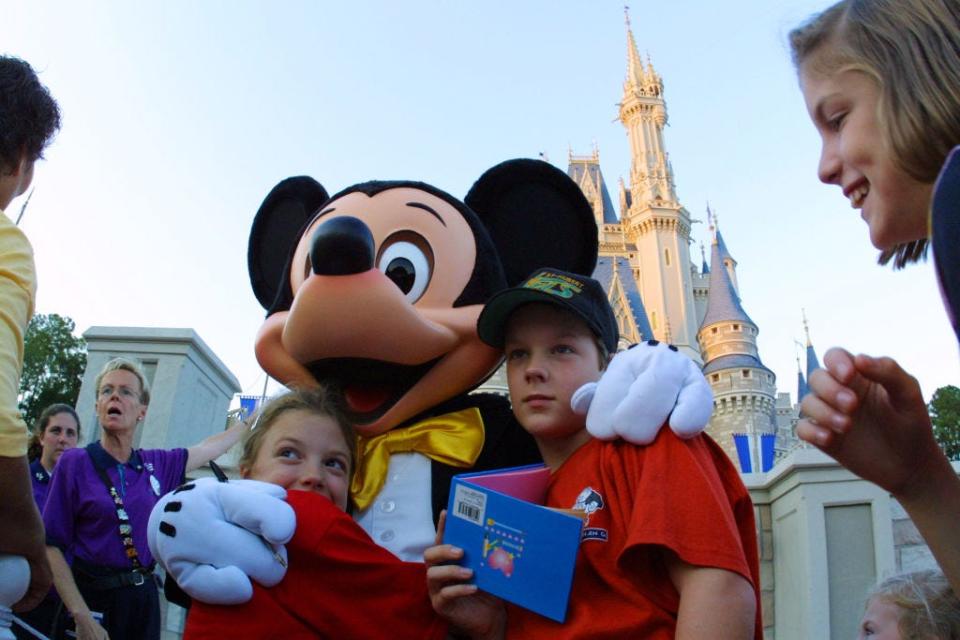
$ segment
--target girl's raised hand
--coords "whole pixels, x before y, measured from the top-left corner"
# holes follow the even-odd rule
[[[812,372],[809,382],[810,392],[801,402],[801,420],[796,428],[798,436],[820,448],[859,476],[877,484],[895,495],[911,490],[914,481],[921,480],[925,469],[942,461],[943,455],[933,436],[931,423],[919,385],[915,379],[890,358],[875,358],[864,355],[854,356],[842,349],[833,348],[824,357],[825,368]]]

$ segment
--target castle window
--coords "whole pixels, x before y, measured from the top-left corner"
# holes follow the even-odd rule
[[[742,371],[742,377],[745,378],[750,378],[750,371],[745,369],[743,370]]]
[[[712,335],[713,334],[717,334],[718,333],[718,329],[717,327],[713,327],[711,330]]]
[[[720,377],[719,374],[715,374],[712,374],[711,378],[713,382],[719,382]]]
[[[740,331],[741,329],[741,325],[739,324],[734,324],[733,326],[733,330],[736,331]]]
[[[664,251],[665,259],[665,265],[669,267],[671,263],[670,258],[670,254],[669,249],[665,249]]]
[[[652,311],[651,314],[651,320],[652,328],[654,331],[658,330],[658,324],[657,315],[656,311]]]

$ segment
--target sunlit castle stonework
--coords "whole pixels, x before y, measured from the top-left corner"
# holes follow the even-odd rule
[[[715,408],[707,431],[741,467],[733,434],[739,434],[752,471],[766,470],[772,460],[763,465],[760,441],[773,435],[777,456],[797,446],[794,430],[798,412],[788,393],[777,393],[775,374],[763,364],[756,344],[759,328],[744,309],[737,280],[736,264],[708,206],[707,211],[711,248],[709,265],[701,244],[702,263],[698,267],[690,256],[692,217],[677,195],[673,171],[662,134],[668,118],[663,81],[650,60],[641,60],[628,19],[627,24],[627,71],[618,118],[627,131],[631,158],[629,182],[618,180],[616,209],[600,168],[600,154],[596,146],[589,155],[569,155],[567,172],[592,204],[599,231],[599,261],[593,276],[603,284],[618,319],[622,346],[651,339],[670,343],[701,366],[713,390]],[[803,374],[798,372],[798,399],[806,389]],[[499,374],[488,386],[505,387]],[[808,362],[817,360],[808,339]]]

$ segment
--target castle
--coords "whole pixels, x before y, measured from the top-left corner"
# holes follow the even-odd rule
[[[777,393],[775,374],[762,363],[757,344],[758,327],[742,305],[736,271],[737,263],[728,250],[712,213],[707,209],[711,239],[711,257],[708,265],[701,245],[702,264],[698,267],[690,257],[692,216],[679,200],[662,131],[668,119],[662,79],[648,60],[646,64],[640,59],[628,17],[627,22],[627,71],[618,118],[627,131],[631,158],[629,184],[620,179],[617,190],[618,216],[601,171],[597,148],[589,155],[569,155],[567,174],[578,184],[593,207],[599,232],[599,261],[593,276],[603,284],[617,316],[623,345],[651,339],[671,343],[701,366],[714,392],[715,409],[707,430],[745,472],[768,470],[775,459],[798,445],[794,432],[799,410],[787,393]],[[819,366],[807,332],[807,374]],[[805,378],[798,361],[797,403],[806,391]]]

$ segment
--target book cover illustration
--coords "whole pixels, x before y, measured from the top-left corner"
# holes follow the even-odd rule
[[[542,506],[549,481],[549,470],[541,464],[486,472],[461,474],[454,477],[451,487],[444,541],[464,549],[463,565],[473,569],[476,583],[480,589],[560,622],[565,618],[583,520],[566,510],[555,510]]]

